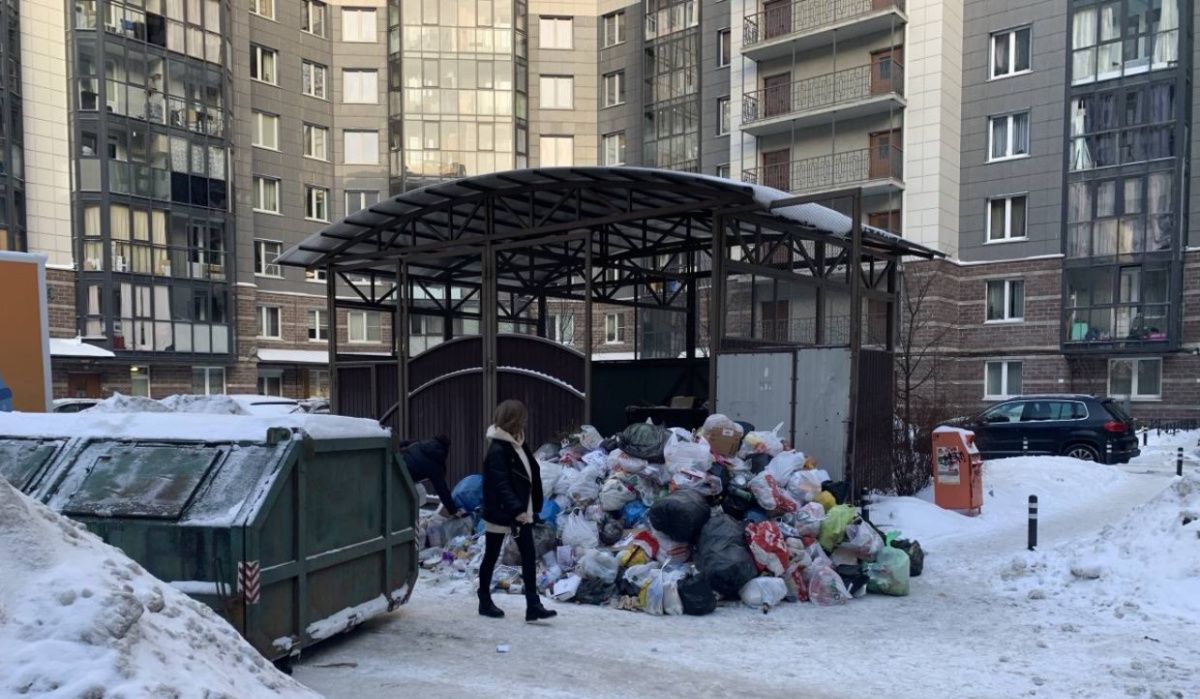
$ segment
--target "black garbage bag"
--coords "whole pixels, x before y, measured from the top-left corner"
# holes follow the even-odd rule
[[[829,493],[834,497],[837,504],[847,504],[849,496],[849,484],[845,481],[824,481],[822,484],[822,490]]]
[[[730,486],[731,478],[729,470],[722,464],[718,463],[714,463],[708,471],[709,474],[714,475],[721,481],[721,492],[725,492]]]
[[[747,460],[753,474],[758,474],[765,470],[771,461],[773,457],[765,453],[757,453],[750,456]]]
[[[701,573],[715,592],[725,598],[736,598],[744,585],[757,575],[757,569],[752,555],[745,540],[743,524],[724,513],[711,517],[701,530],[694,560]]]
[[[625,579],[625,574],[626,568],[621,568],[618,573],[617,579],[615,584],[617,593],[624,596],[637,597],[640,593],[640,587]]]
[[[615,583],[607,583],[598,578],[584,577],[581,581],[572,601],[584,604],[602,605],[616,595],[617,588]]]
[[[848,592],[853,596],[859,596],[861,590],[865,589],[869,581],[869,577],[864,566],[860,564],[843,564],[835,567],[835,571],[842,580]]]
[[[657,501],[649,508],[648,517],[654,529],[664,534],[673,541],[684,543],[693,543],[699,535],[701,529],[710,517],[711,509],[703,495],[694,490],[687,489],[677,491]]]
[[[919,542],[915,540],[898,539],[892,542],[892,547],[905,551],[908,554],[910,563],[910,577],[915,577],[920,576],[923,570],[924,554],[923,550]]]
[[[681,601],[684,614],[699,616],[711,613],[716,610],[717,597],[711,586],[703,575],[693,575],[677,582],[677,588]]]
[[[620,441],[622,451],[633,457],[642,459],[655,463],[664,463],[663,449],[670,433],[664,427],[647,423],[636,423],[628,426],[623,432]]]
[[[536,524],[533,530],[533,536],[536,554],[540,560],[547,553],[556,549],[557,543],[557,534],[555,529],[545,524]],[[515,541],[511,535],[506,537],[501,554],[501,561],[503,565],[516,567],[521,565],[521,558]]]
[[[615,435],[602,440],[601,447],[606,453],[611,452],[620,448],[620,435]]]
[[[755,498],[749,490],[735,486],[727,488],[721,504],[725,513],[739,520],[744,519],[748,513],[756,504]]]
[[[606,517],[599,530],[599,539],[602,545],[607,546],[611,546],[617,543],[624,535],[624,529],[620,520],[610,517]]]

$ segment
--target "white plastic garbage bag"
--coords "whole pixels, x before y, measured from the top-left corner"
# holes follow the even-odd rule
[[[779,484],[787,484],[794,473],[802,468],[806,457],[802,452],[792,451],[784,451],[773,457],[765,470],[772,475]]]
[[[575,502],[581,505],[588,504],[596,500],[599,495],[604,474],[604,466],[589,465],[582,470],[572,484],[568,493]]]
[[[559,580],[552,586],[552,597],[559,601],[567,601],[573,598],[578,589],[582,579],[577,575],[571,575],[567,577]]]
[[[563,544],[584,549],[596,549],[599,545],[599,530],[597,524],[586,517],[583,512],[575,511],[563,518],[563,526],[561,536]]]
[[[779,433],[783,427],[783,423],[779,423],[772,431],[752,431],[745,435],[742,442],[742,452],[746,454],[765,453],[772,456],[776,456],[783,451],[783,443]]]
[[[769,577],[759,577],[751,580],[744,585],[740,592],[740,597],[744,604],[756,608],[767,608],[775,606],[785,599],[788,593],[787,586],[783,578]]]
[[[544,494],[548,497],[555,493],[556,487],[563,470],[562,465],[556,462],[539,460],[538,463],[542,484]]]
[[[618,470],[631,474],[637,474],[643,472],[649,463],[645,460],[630,456],[619,449],[610,453],[606,459],[606,465],[610,472]]]
[[[676,441],[664,447],[664,458],[667,469],[673,475],[684,469],[691,469],[704,472],[711,468],[713,460],[709,445],[704,441],[699,442],[687,441]]]
[[[593,549],[586,552],[580,559],[576,568],[577,572],[585,577],[596,578],[607,584],[615,582],[619,567],[616,557],[612,554],[607,552]]]
[[[580,435],[580,444],[585,450],[590,451],[598,449],[603,441],[603,437],[595,427],[590,425],[582,425]]]

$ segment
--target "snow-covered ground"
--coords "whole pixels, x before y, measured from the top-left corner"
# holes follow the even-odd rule
[[[180,699],[206,699],[316,696],[268,663],[226,623],[206,607],[151,576],[136,563],[74,523],[25,497],[0,478],[0,697],[32,696],[61,698],[148,697]]]
[[[841,607],[784,604],[768,615],[734,604],[706,617],[659,617],[570,604],[554,604],[561,614],[549,627],[523,624],[521,598],[500,596],[496,600],[510,615],[501,621],[477,617],[469,582],[424,578],[404,609],[306,653],[294,677],[329,697],[569,697],[1017,697],[1196,697],[1200,670],[1200,594],[1194,574],[1200,563],[1200,540],[1193,540],[1197,523],[1183,527],[1180,513],[1199,506],[1200,488],[1174,478],[1175,446],[1188,448],[1188,468],[1200,475],[1196,432],[1159,437],[1130,465],[1111,467],[1056,458],[1023,458],[990,462],[985,469],[985,503],[981,517],[969,518],[939,510],[922,497],[889,499],[872,507],[872,518],[920,540],[928,553],[924,575],[913,579],[908,598],[869,596]],[[1025,552],[1027,495],[1040,497],[1040,551]],[[1170,587],[1159,589],[1152,582],[1169,575]],[[1086,578],[1070,574],[1073,563]],[[1079,569],[1079,559],[1096,565]]]

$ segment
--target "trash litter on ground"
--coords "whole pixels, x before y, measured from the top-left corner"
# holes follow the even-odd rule
[[[745,605],[765,613],[782,602],[840,605],[866,594],[901,596],[909,593],[909,578],[919,575],[924,562],[920,543],[880,530],[862,518],[857,508],[846,502],[849,484],[835,481],[809,456],[787,444],[778,428],[760,431],[714,414],[694,433],[641,422],[606,440],[590,425],[556,445],[546,444],[536,450],[546,499],[535,532],[539,592],[556,600],[604,606],[656,615],[706,615],[724,605]],[[473,504],[480,499],[478,477],[470,476],[454,490],[472,515],[458,519],[427,513],[420,526],[422,567],[434,574],[474,582],[483,555],[482,525]],[[519,555],[510,536],[493,579],[493,591],[523,594]]]

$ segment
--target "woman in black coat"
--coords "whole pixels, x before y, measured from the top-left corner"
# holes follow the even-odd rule
[[[493,573],[506,535],[511,533],[516,541],[522,564],[522,575],[527,606],[526,621],[536,621],[555,617],[557,612],[544,609],[537,591],[536,570],[537,558],[533,538],[533,528],[544,503],[540,473],[536,459],[524,440],[528,416],[525,406],[517,400],[506,400],[495,409],[493,425],[487,429],[488,448],[483,466],[483,518],[485,522],[485,551],[479,574],[479,614],[499,619],[505,613],[493,603],[490,592]]]

